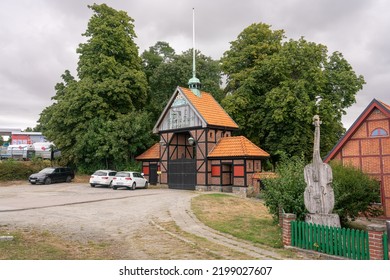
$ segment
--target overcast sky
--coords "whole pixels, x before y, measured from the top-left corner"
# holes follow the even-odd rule
[[[363,75],[366,82],[364,89],[357,94],[357,103],[347,110],[347,114],[343,119],[344,126],[348,128],[374,97],[390,105],[390,97],[388,90],[390,83],[390,1],[386,0],[204,0],[118,0],[114,1],[58,0],[1,0],[0,8],[0,128],[19,128],[34,127],[41,111],[52,103],[51,97],[55,94],[54,87],[56,83],[62,81],[60,77],[68,68],[75,77],[78,58],[75,48],[86,39],[82,35],[93,12],[86,5],[105,3],[118,10],[125,10],[135,21],[136,42],[140,53],[159,41],[167,41],[179,53],[192,47],[192,7],[196,10],[196,46],[204,55],[219,59],[242,30],[253,23],[261,22],[272,25],[272,29],[285,29],[287,38],[297,39],[303,36],[309,41],[326,45],[330,53],[334,51],[341,52],[358,75]]]

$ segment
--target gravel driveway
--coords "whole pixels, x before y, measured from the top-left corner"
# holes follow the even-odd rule
[[[118,255],[125,259],[232,259],[232,250],[241,255],[243,259],[278,259],[282,258],[278,253],[256,247],[250,244],[215,231],[201,224],[191,212],[190,207],[191,198],[199,194],[192,191],[165,189],[137,189],[133,191],[122,189],[114,190],[107,188],[91,188],[88,184],[72,183],[46,185],[19,185],[0,187],[0,225],[12,226],[22,228],[36,228],[42,230],[48,230],[63,237],[83,242],[94,241],[103,241],[117,244]],[[184,232],[191,233],[186,235],[171,232],[163,227],[167,224],[176,225]],[[208,249],[204,242],[200,247],[195,239],[200,237],[208,240],[209,244],[215,244]]]

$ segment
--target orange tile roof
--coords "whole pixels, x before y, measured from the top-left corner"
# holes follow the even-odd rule
[[[137,159],[135,160],[141,160],[156,159],[160,159],[160,145],[161,144],[157,143],[155,144],[143,153],[135,158]]]
[[[234,137],[227,137],[221,138],[214,148],[211,151],[207,157],[269,157],[270,155],[266,152],[257,146],[245,137],[243,136],[236,136]]]
[[[210,93],[205,92],[201,91],[201,96],[195,95],[191,90],[187,88],[179,87],[181,91],[198,112],[204,119],[208,125],[213,125],[223,127],[235,128],[238,129],[238,125],[234,121],[221,106],[214,98]]]

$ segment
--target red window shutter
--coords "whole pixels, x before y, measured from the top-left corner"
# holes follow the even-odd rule
[[[144,175],[149,175],[149,166],[143,166],[143,171]]]
[[[234,166],[234,176],[237,177],[243,177],[244,175],[244,166],[240,166],[242,165],[238,166]]]
[[[212,166],[211,169],[212,176],[220,176],[221,172],[221,167],[219,166]]]

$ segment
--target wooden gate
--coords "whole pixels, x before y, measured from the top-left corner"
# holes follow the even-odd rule
[[[196,182],[196,160],[192,159],[182,158],[184,159],[169,160],[168,165],[168,184],[169,188],[178,189],[195,190]]]

